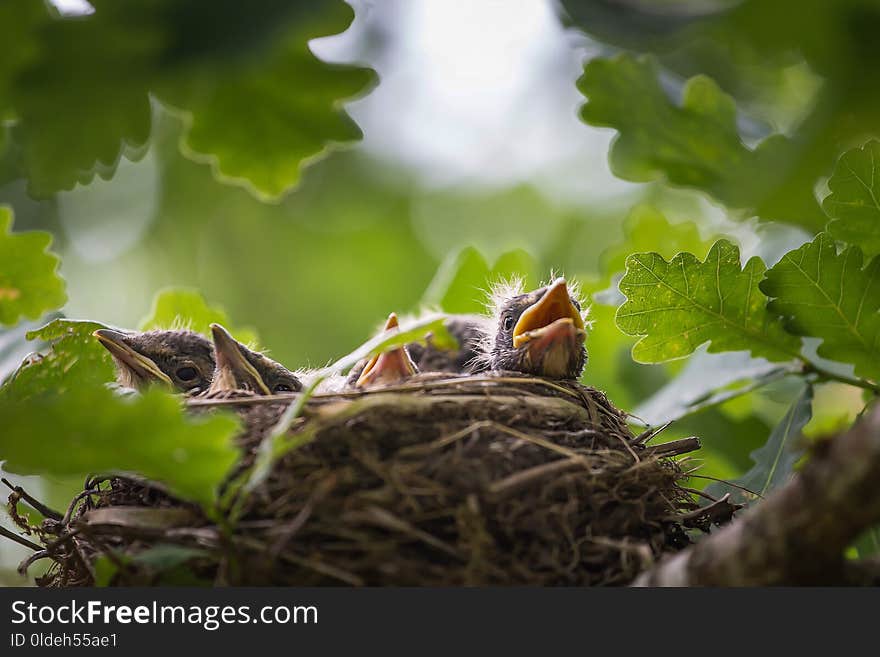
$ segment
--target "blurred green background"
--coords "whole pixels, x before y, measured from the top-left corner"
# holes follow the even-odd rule
[[[594,301],[584,382],[606,391],[615,403],[656,425],[714,388],[746,379],[766,366],[744,354],[696,355],[687,361],[645,366],[633,362],[629,351],[635,340],[620,333],[612,318],[621,298],[615,287],[628,253],[650,250],[669,258],[683,249],[703,257],[714,239],[724,234],[740,244],[744,258],[758,254],[769,265],[817,231],[824,182],[841,150],[861,142],[877,125],[880,88],[870,83],[877,56],[871,27],[880,27],[878,3],[854,0],[818,3],[815,12],[786,1],[665,2],[353,0],[354,21],[344,33],[311,41],[310,50],[325,62],[369,67],[377,73],[377,86],[355,82],[345,110],[364,134],[359,142],[346,124],[327,130],[330,151],[314,159],[321,145],[302,144],[260,112],[261,99],[296,89],[305,96],[295,131],[319,133],[326,127],[311,89],[325,90],[323,69],[294,64],[298,87],[267,56],[260,41],[224,33],[227,2],[194,2],[157,65],[165,76],[152,87],[143,127],[150,137],[126,148],[118,163],[104,157],[105,178],[65,180],[52,168],[64,158],[50,151],[23,151],[26,166],[42,166],[41,188],[16,163],[31,115],[56,127],[44,137],[64,149],[63,135],[101,131],[100,94],[113,89],[106,103],[124,103],[127,80],[140,74],[138,54],[116,72],[105,57],[65,53],[63,34],[53,41],[67,67],[56,86],[51,71],[32,75],[21,90],[1,88],[22,107],[19,129],[8,113],[8,144],[0,178],[0,203],[15,210],[15,230],[50,230],[69,292],[63,315],[134,328],[149,313],[154,294],[169,286],[194,288],[225,309],[234,324],[255,329],[261,347],[291,368],[323,365],[361,344],[389,312],[415,313],[442,300],[447,312],[475,310],[495,271],[516,269],[533,285],[556,271],[578,279]],[[737,101],[736,128],[748,147],[773,134],[791,140],[772,158],[745,164],[759,185],[744,187],[720,154],[700,177],[668,167],[636,167],[623,156],[607,159],[615,130],[585,124],[577,115],[585,99],[576,86],[586,61],[626,51],[655,55],[661,87],[676,100],[687,77],[706,73]],[[704,438],[701,474],[735,478],[750,467],[749,453],[762,445],[799,391],[799,383],[783,379],[756,392],[692,415],[670,427],[668,437],[697,434]],[[248,162],[224,160],[230,171],[270,169],[279,150],[301,148],[309,166],[262,190],[220,179],[197,153],[203,141],[218,137],[197,121],[186,138],[187,115],[172,108],[192,100],[221,126],[252,122],[266,128],[243,143],[230,134],[228,148],[246,143]],[[859,411],[861,392],[841,385],[821,385],[814,406],[814,422],[826,429]],[[113,13],[105,4],[56,0],[57,20],[89,22]],[[81,483],[16,477],[57,506]],[[21,325],[4,332],[2,376],[29,350]],[[148,50],[151,24],[114,35],[119,52]],[[0,584],[24,583],[10,568],[24,553],[0,540]],[[256,26],[244,35],[266,35],[259,13],[277,11],[284,3],[262,2],[244,11]],[[616,97],[633,112],[646,97],[627,82]],[[301,9],[319,24],[323,6],[300,3]],[[143,2],[120,3],[122,19],[144,8]],[[11,10],[2,29],[29,20]],[[10,49],[25,58],[30,46],[24,39]],[[250,68],[226,69],[236,57],[245,57]],[[242,86],[222,89],[234,74]],[[211,32],[205,15],[218,8]],[[342,81],[333,101],[347,98]],[[673,147],[659,143],[657,158]],[[690,183],[709,176],[712,184]]]

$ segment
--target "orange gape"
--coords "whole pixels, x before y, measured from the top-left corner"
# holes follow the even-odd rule
[[[405,345],[400,345],[394,349],[374,356],[369,360],[355,383],[355,387],[366,387],[378,385],[389,385],[406,379],[414,375],[417,370],[409,355]],[[399,331],[399,322],[395,313],[391,313],[388,318],[384,327],[384,333],[395,332]]]

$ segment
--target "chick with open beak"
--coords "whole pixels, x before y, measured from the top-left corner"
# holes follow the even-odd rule
[[[211,384],[207,392],[208,396],[237,391],[245,391],[260,395],[282,394],[301,391],[304,385],[295,374],[279,363],[247,347],[234,339],[225,328],[218,324],[211,325],[216,365]]]
[[[518,372],[556,379],[578,379],[587,361],[584,322],[579,302],[571,296],[565,279],[559,278],[549,285],[528,293],[517,295],[505,300],[499,308],[497,331],[490,345],[489,361],[492,369]]]
[[[111,329],[99,329],[92,334],[112,355],[116,367],[117,383],[125,387],[141,390],[153,383],[163,384],[175,390],[189,394],[197,394],[207,389],[210,384],[215,365],[211,342],[195,332],[183,330],[156,330],[144,332],[127,332]]]
[[[354,388],[366,388],[393,384],[398,383],[415,375],[418,371],[410,356],[408,349],[404,344],[393,349],[364,360],[353,367],[347,381],[347,387]],[[396,314],[391,312],[383,329],[384,334],[399,331],[399,322]]]

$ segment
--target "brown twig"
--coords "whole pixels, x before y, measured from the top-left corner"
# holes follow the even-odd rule
[[[669,457],[683,454],[695,451],[701,448],[701,443],[698,437],[689,437],[676,440],[646,448],[643,453],[645,456],[660,456]]]
[[[844,433],[818,444],[811,459],[793,479],[739,519],[696,545],[662,562],[638,577],[633,584],[644,586],[743,586],[839,584],[847,581],[847,567],[843,557],[844,550],[866,528],[880,521],[880,495],[877,491],[877,482],[880,478],[880,405],[876,407],[861,421]]]
[[[0,527],[0,535],[21,545],[36,551],[41,551],[44,547],[16,534],[13,532],[1,526]]]
[[[0,481],[8,487],[33,508],[45,517],[59,521],[63,518],[62,514],[50,508],[26,492],[21,486],[15,485],[5,478],[0,478]]]

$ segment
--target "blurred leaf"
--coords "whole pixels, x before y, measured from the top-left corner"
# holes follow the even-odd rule
[[[238,451],[231,441],[239,425],[235,417],[224,415],[194,417],[186,415],[178,398],[159,390],[149,390],[142,394],[121,398],[103,386],[74,388],[60,395],[51,394],[38,396],[23,402],[6,398],[0,399],[0,414],[4,419],[4,430],[0,436],[0,452],[6,460],[4,469],[20,474],[71,475],[136,473],[166,485],[171,493],[207,506],[213,501],[217,488],[237,458]]]
[[[491,268],[481,253],[475,247],[466,247],[460,251],[451,254],[441,265],[422,299],[422,305],[440,308],[445,312],[453,314],[482,313],[485,308],[488,290],[493,283],[517,277],[533,279],[536,266],[533,256],[522,250],[515,250],[502,254]]]
[[[880,141],[872,140],[860,148],[850,150],[842,155],[828,183],[831,194],[824,199],[823,207],[828,215],[834,219],[828,225],[828,231],[834,238],[860,247],[867,257],[871,257],[880,253],[880,171],[875,166],[875,162],[880,165]]]
[[[431,307],[437,307],[448,313],[478,313],[483,311],[486,286],[489,274],[489,266],[480,252],[475,247],[467,247],[456,253],[451,253],[438,269],[422,299],[422,304]]]
[[[81,388],[96,387],[114,380],[115,376],[113,364],[109,354],[91,334],[96,330],[107,326],[103,324],[85,320],[55,319],[43,327],[27,333],[27,339],[53,343],[45,355],[36,354],[26,360],[0,389],[0,399],[25,400],[47,393],[61,393]]]
[[[113,172],[126,144],[137,147],[146,143],[150,133],[151,117],[148,84],[155,72],[162,35],[157,19],[141,2],[97,2],[97,11],[87,17],[56,19],[45,16],[36,33],[40,55],[16,77],[10,94],[20,133],[22,155],[31,193],[41,197],[91,181],[96,168],[107,177]]]
[[[876,556],[880,553],[880,526],[876,526],[871,528],[862,534],[855,544],[859,559],[863,559]]]
[[[854,364],[856,375],[877,379],[880,375],[880,273],[880,257],[874,258],[863,268],[863,252],[855,245],[838,254],[833,240],[824,232],[813,241],[785,255],[767,274],[760,287],[763,292],[773,298],[768,306],[770,311],[781,316],[786,329],[795,335],[817,337],[823,340],[817,351],[822,358]]]
[[[814,385],[814,397],[812,407],[812,417],[809,423],[803,428],[803,435],[808,438],[824,438],[844,431],[853,425],[865,407],[865,401],[862,396],[865,391],[860,388],[834,382]]]
[[[422,189],[416,190],[411,203],[411,220],[419,237],[431,251],[441,257],[469,246],[476,247],[487,260],[491,261],[512,250],[523,249],[537,257],[547,257],[561,245],[571,248],[571,230],[575,224],[580,224],[585,218],[596,219],[595,213],[561,203],[550,198],[536,186],[521,184],[516,186],[491,189],[452,187],[432,192]],[[604,235],[598,235],[593,232],[592,241],[602,244]]]
[[[707,408],[672,425],[678,434],[699,436],[703,448],[693,456],[700,461],[710,456],[721,456],[725,464],[732,469],[733,476],[747,470],[752,463],[749,457],[750,453],[763,445],[772,427],[761,418],[751,414],[741,418],[731,416],[724,407],[715,407]],[[702,463],[696,474],[719,476],[717,472],[713,473]],[[670,439],[668,430],[661,435],[663,440]]]
[[[277,200],[299,182],[301,165],[326,151],[330,144],[359,140],[362,136],[360,129],[340,107],[341,101],[364,93],[374,82],[375,74],[368,69],[326,64],[312,54],[307,44],[310,39],[346,31],[353,17],[351,7],[340,1],[323,2],[325,14],[304,12],[300,20],[264,58],[243,61],[238,67],[221,60],[220,65],[205,67],[162,86],[160,96],[164,101],[189,111],[183,152],[199,161],[210,161],[218,178],[230,182],[244,183],[257,197],[266,200]]]
[[[3,45],[3,55],[0,59],[0,125],[11,113],[8,105],[11,88],[16,77],[38,52],[38,48],[35,37],[35,27],[45,21],[48,16],[44,3],[27,0],[4,0],[0,5],[0,41]],[[4,138],[0,133],[0,146]]]
[[[204,550],[173,544],[157,544],[135,555],[132,559],[134,562],[146,565],[161,571],[177,566],[193,558],[203,556],[207,554]]]
[[[876,47],[876,34],[880,26],[880,4],[875,0],[841,0],[813,3],[807,12],[799,0],[756,0],[705,2],[629,3],[623,12],[618,3],[601,0],[562,0],[569,13],[582,29],[606,42],[634,50],[656,54],[664,68],[680,76],[709,75],[749,110],[751,116],[740,119],[740,129],[750,140],[765,136],[771,128],[751,115],[762,118],[791,138],[791,154],[772,175],[776,182],[768,187],[769,195],[758,213],[763,217],[781,217],[819,231],[823,220],[808,194],[818,180],[829,173],[829,163],[839,155],[840,144],[852,144],[875,131],[880,102],[877,86],[863,83],[873,77],[880,63],[880,51]],[[799,219],[791,202],[803,204],[804,215]]]
[[[106,555],[101,555],[93,562],[93,568],[95,573],[94,586],[99,587],[108,587],[119,569],[118,565]]]
[[[692,222],[670,222],[664,214],[651,205],[640,204],[633,209],[623,223],[624,241],[606,250],[601,257],[603,271],[610,275],[624,271],[626,267],[626,258],[633,253],[652,251],[669,260],[680,252],[688,252],[700,259],[705,257],[713,242],[701,238],[697,225]]]
[[[43,341],[33,344],[29,344],[26,338],[26,334],[42,325],[41,323],[27,321],[10,328],[0,329],[0,384],[21,366],[23,360],[29,355],[47,346]]]
[[[613,173],[626,180],[646,182],[662,178],[674,185],[696,188],[707,192],[730,207],[757,212],[763,219],[777,219],[810,225],[822,219],[809,185],[792,189],[780,184],[780,175],[795,155],[786,137],[776,135],[764,140],[754,150],[745,146],[737,129],[735,102],[709,78],[701,76],[692,77],[683,87],[681,106],[671,102],[659,81],[659,71],[652,59],[621,55],[613,59],[593,59],[586,66],[577,86],[588,99],[581,111],[581,118],[590,125],[615,128],[619,133],[609,156]]]
[[[646,41],[652,45],[664,37],[677,32],[684,27],[701,18],[711,9],[711,4],[682,2],[678,0],[655,0],[650,3],[641,3],[622,7],[612,0],[561,0],[560,4],[564,9],[565,14],[563,18],[566,23],[573,23],[587,30],[598,38],[628,47],[644,47]]]
[[[224,309],[218,305],[210,305],[198,290],[187,288],[167,288],[157,293],[154,299],[150,314],[139,323],[139,330],[187,328],[210,337],[210,324],[218,323],[226,327],[234,337],[242,343],[253,345],[257,345],[257,335],[253,329],[245,328],[229,329],[230,321]]]
[[[715,393],[726,390],[731,390],[733,384],[754,382],[769,377],[773,377],[780,367],[763,359],[751,358],[747,352],[727,352],[713,355],[699,350],[689,358],[680,372],[659,391],[639,404],[633,412],[637,416],[652,425],[658,426],[671,420],[675,420],[691,412],[693,407],[710,401]]]
[[[0,206],[0,324],[13,325],[23,316],[32,319],[37,319],[47,311],[55,309],[66,303],[65,282],[57,273],[60,261],[57,256],[47,250],[53,240],[49,233],[41,231],[11,233],[13,215],[11,209]]]
[[[750,455],[755,465],[741,478],[733,483],[763,496],[787,482],[794,470],[794,466],[804,453],[803,447],[796,444],[803,428],[811,418],[812,386],[806,385],[779,424],[775,427],[764,445]],[[742,490],[719,482],[706,488],[709,494],[720,496],[728,491],[736,501],[747,501],[747,495]]]
[[[340,0],[325,0],[319,3],[254,0],[245,11],[233,0],[191,0],[183,4],[167,0],[93,0],[94,12],[86,16],[60,16],[46,3],[13,1],[13,16],[6,22],[0,12],[0,40],[6,48],[21,49],[0,63],[0,120],[13,117],[21,150],[19,165],[28,176],[30,193],[41,197],[91,181],[95,173],[110,178],[122,156],[137,158],[151,135],[151,95],[186,112],[191,130],[184,150],[214,164],[221,177],[243,182],[261,198],[277,198],[296,183],[301,163],[324,152],[333,143],[360,138],[359,128],[338,108],[341,101],[364,91],[375,78],[371,70],[331,65],[319,61],[308,48],[309,39],[345,30],[352,19],[352,9]]]
[[[773,361],[790,360],[798,356],[800,341],[784,331],[781,324],[766,310],[766,299],[757,288],[766,267],[754,256],[741,270],[739,248],[723,239],[713,244],[704,263],[688,253],[680,253],[668,262],[656,253],[633,254],[627,260],[627,272],[618,286],[628,300],[618,309],[616,320],[618,327],[627,334],[642,337],[633,348],[633,357],[640,362],[661,362],[689,355],[701,345],[709,341],[708,352],[749,350],[754,356]]]

